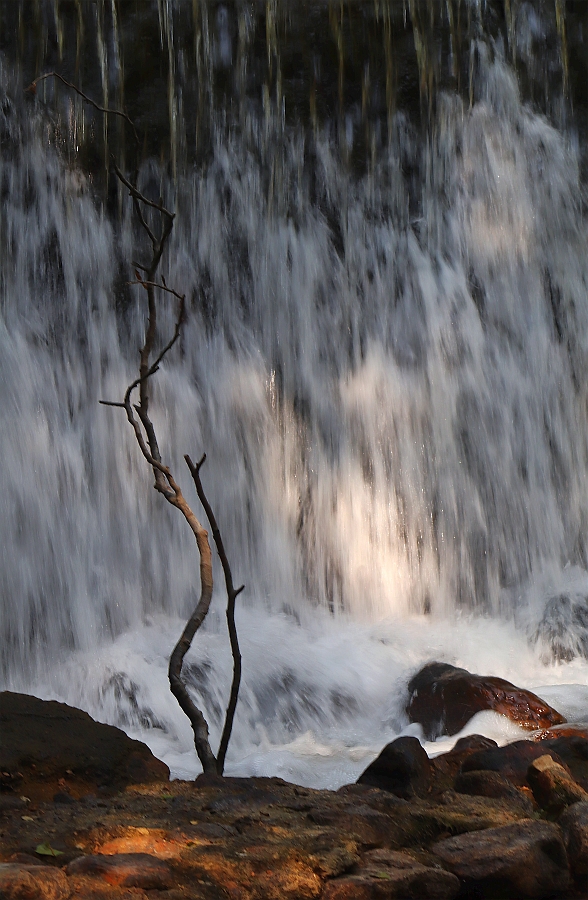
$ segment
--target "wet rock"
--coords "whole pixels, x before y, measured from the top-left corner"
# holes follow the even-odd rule
[[[367,785],[391,792],[400,798],[409,799],[416,795],[425,795],[429,786],[432,773],[432,767],[426,752],[415,737],[401,737],[386,746],[379,755],[358,778],[358,784]]]
[[[23,865],[16,863],[0,864],[0,897],[4,900],[66,900],[70,895],[70,890],[66,876],[61,870],[52,867],[39,865]]]
[[[74,797],[99,790],[113,791],[121,789],[130,784],[169,779],[169,768],[155,757],[145,745],[128,737],[119,729],[96,722],[85,712],[54,701],[44,701],[31,696],[9,692],[0,692],[0,730],[2,734],[0,745],[0,769],[4,772],[21,774],[17,790],[33,800],[51,800],[56,793],[67,793]]]
[[[428,739],[432,740],[442,734],[454,734],[460,731],[475,714],[483,710],[492,710],[504,715],[523,727],[535,730],[542,729],[565,722],[564,717],[533,693],[517,687],[501,678],[471,674],[466,670],[443,663],[431,663],[419,671],[408,684],[409,698],[407,710],[410,721],[421,723]]]
[[[538,805],[549,814],[557,815],[568,806],[581,801],[588,801],[588,794],[571,776],[567,770],[549,755],[544,755],[534,760],[529,767],[527,778]]]
[[[561,725],[555,726],[541,730],[529,736],[533,741],[551,740],[563,737],[574,738],[576,737],[588,740],[588,723],[566,723]]]
[[[588,791],[588,739],[580,736],[573,735],[543,741],[538,746],[543,747],[545,752],[549,754],[558,761],[563,762],[575,780],[584,790]]]
[[[467,758],[476,752],[497,747],[497,743],[493,740],[480,735],[470,735],[457,741],[455,745],[451,750],[432,759],[431,762],[433,773],[432,793],[440,793],[454,787],[454,783],[461,770],[463,764]]]
[[[574,875],[577,879],[585,879],[588,875],[588,802],[579,802],[569,807],[559,818],[558,823],[563,833],[570,866]]]
[[[328,882],[322,896],[323,900],[379,900],[392,900],[397,897],[406,900],[421,900],[426,897],[430,900],[452,900],[459,892],[459,881],[455,876],[439,867],[423,866],[407,853],[382,850],[375,850],[365,855],[361,864],[354,873]]]
[[[562,764],[562,760],[558,754],[544,743],[537,743],[523,740],[501,747],[492,748],[473,753],[462,763],[462,773],[481,770],[497,772],[505,779],[514,785],[521,786],[528,786],[527,776],[529,767],[533,761],[548,752],[555,761]]]
[[[430,849],[465,885],[470,890],[475,890],[480,897],[502,897],[541,898],[557,895],[568,888],[570,879],[566,853],[560,829],[555,824],[527,819],[516,823],[475,833],[465,834],[438,842]]]
[[[125,854],[106,855],[100,854],[80,857],[72,861],[67,868],[68,875],[84,875],[99,878],[111,885],[116,886],[141,888],[145,890],[161,890],[171,887],[173,883],[173,876],[170,867],[163,861],[149,854],[137,853]]]
[[[462,794],[507,800],[518,806],[529,816],[533,811],[533,804],[529,798],[497,772],[482,770],[478,771],[462,772],[456,777],[454,787],[455,791]]]

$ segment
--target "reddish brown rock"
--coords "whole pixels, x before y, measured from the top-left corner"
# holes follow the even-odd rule
[[[407,853],[384,850],[374,850],[365,855],[361,864],[354,873],[328,882],[322,895],[322,900],[394,900],[398,898],[405,900],[423,900],[452,900],[459,891],[459,881],[455,876],[439,867],[424,866]]]
[[[388,791],[399,797],[409,799],[414,796],[426,794],[432,776],[432,767],[426,752],[415,737],[401,737],[387,745],[378,756],[358,778],[358,784],[366,785]]]
[[[572,738],[577,737],[588,740],[588,724],[582,723],[566,723],[538,731],[530,736],[533,741],[552,740],[557,738],[566,737]]]
[[[70,895],[70,890],[66,876],[61,870],[46,866],[31,866],[14,863],[0,864],[0,897],[4,900],[66,900]]]
[[[105,855],[99,854],[80,857],[72,861],[67,868],[68,875],[84,875],[99,878],[111,885],[116,886],[141,888],[145,890],[160,890],[168,888],[173,884],[173,876],[170,867],[163,861],[151,855],[142,853]]]
[[[572,735],[545,740],[538,745],[543,748],[545,753],[549,753],[554,758],[563,762],[575,780],[584,790],[588,791],[588,739],[580,736]]]
[[[68,900],[148,900],[155,895],[149,895],[140,889],[132,888],[115,887],[97,879],[84,876],[70,876],[68,881],[71,892]],[[188,896],[191,900],[195,900],[195,895],[183,893],[178,900],[185,900]],[[165,891],[166,900],[175,900],[171,891]]]
[[[431,760],[432,772],[432,793],[439,793],[452,788],[465,760],[474,753],[485,750],[498,747],[497,742],[483,736],[474,734],[458,740],[452,750],[439,755]]]
[[[535,759],[529,767],[527,778],[539,807],[551,815],[559,815],[565,808],[581,801],[588,801],[588,793],[575,781],[564,767],[553,760],[550,755],[546,754]]]
[[[4,779],[11,778],[17,785],[18,795],[25,795],[33,800],[50,800],[58,793],[66,793],[76,798],[100,789],[110,791],[120,790],[129,784],[169,780],[169,770],[166,765],[154,757],[149,748],[140,742],[131,739],[118,728],[96,722],[85,712],[55,701],[44,701],[31,696],[9,692],[0,692],[0,766]]]
[[[407,710],[410,721],[421,723],[428,739],[432,740],[443,734],[454,734],[460,731],[475,714],[483,710],[492,710],[506,716],[523,727],[533,730],[543,729],[565,722],[565,718],[533,693],[517,687],[505,680],[491,676],[480,676],[444,663],[431,663],[419,671],[408,684],[409,698]]]
[[[455,874],[469,890],[476,891],[478,897],[540,898],[560,895],[568,888],[570,880],[567,858],[561,831],[555,824],[527,819],[513,824],[450,838],[434,844],[431,849],[449,870]]]

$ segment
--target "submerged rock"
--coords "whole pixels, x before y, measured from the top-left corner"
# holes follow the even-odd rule
[[[15,790],[31,799],[50,799],[63,791],[76,798],[94,792],[119,790],[130,784],[147,783],[169,779],[169,768],[154,756],[146,745],[130,738],[120,729],[94,721],[87,713],[59,702],[42,700],[33,696],[5,691],[0,693],[0,769],[2,773],[4,790]]]
[[[420,723],[428,739],[433,740],[442,734],[454,734],[460,731],[475,714],[483,710],[492,710],[506,716],[523,727],[535,730],[543,729],[566,722],[565,718],[532,692],[517,687],[504,679],[491,676],[480,676],[448,664],[435,662],[426,666],[417,673],[408,684],[409,696],[407,711],[410,721]]]

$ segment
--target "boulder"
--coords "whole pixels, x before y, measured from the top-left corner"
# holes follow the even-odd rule
[[[113,886],[141,888],[145,890],[163,890],[172,886],[173,882],[172,872],[168,864],[154,856],[142,853],[108,855],[100,854],[78,857],[67,866],[67,875],[84,875],[100,879]]]
[[[0,897],[4,900],[65,900],[70,897],[70,888],[65,874],[60,870],[52,867],[40,865],[24,865],[17,863],[0,863]]]
[[[558,824],[563,832],[570,865],[574,876],[578,879],[586,879],[588,875],[588,802],[583,801],[575,804],[566,809],[559,819]]]
[[[563,764],[561,757],[544,743],[537,743],[530,741],[523,740],[501,747],[492,748],[473,753],[466,758],[462,765],[462,773],[484,770],[497,772],[505,779],[514,785],[522,787],[529,787],[527,778],[529,767],[534,760],[548,753],[556,762]]]
[[[462,772],[455,778],[454,789],[457,793],[475,796],[508,800],[518,806],[529,816],[533,813],[534,807],[530,798],[524,794],[522,790],[518,789],[505,778],[497,772],[481,770],[477,771]]]
[[[322,900],[384,900],[392,900],[397,897],[406,900],[421,900],[426,897],[430,900],[451,900],[459,893],[460,882],[455,876],[439,867],[424,866],[407,853],[378,849],[365,854],[361,864],[351,875],[346,875],[328,882],[322,895]]]
[[[459,774],[466,759],[476,752],[498,747],[497,743],[491,739],[475,734],[459,739],[451,750],[435,757],[431,761],[433,772],[433,780],[432,793],[440,793],[454,787],[455,779]]]
[[[130,784],[169,780],[169,768],[154,756],[146,745],[130,738],[118,728],[96,722],[85,712],[55,701],[45,701],[32,696],[5,691],[0,693],[0,767],[3,790],[26,796],[33,800],[50,800],[57,794],[65,793],[76,798],[97,791],[117,791]]]
[[[554,758],[564,763],[577,783],[582,786],[584,790],[588,791],[588,739],[574,734],[570,736],[564,736],[546,740],[538,745],[543,748],[545,753],[549,753]]]
[[[415,737],[401,737],[386,746],[378,756],[359,777],[357,783],[374,787],[387,791],[405,799],[409,799],[416,795],[421,796],[427,793],[432,773],[432,766],[426,752]]]
[[[480,676],[448,664],[435,662],[424,667],[411,680],[408,685],[409,697],[407,711],[410,721],[420,723],[428,739],[433,740],[443,733],[451,735],[460,731],[475,714],[483,710],[492,710],[506,716],[523,727],[533,730],[545,729],[566,721],[564,717],[533,693],[515,686],[506,680],[491,676]]]
[[[576,782],[562,765],[554,761],[550,755],[546,754],[535,759],[529,767],[527,777],[534,796],[540,808],[551,815],[559,815],[566,807],[581,801],[588,801],[588,793]]]
[[[455,874],[464,884],[467,889],[479,897],[538,898],[557,896],[568,888],[570,880],[566,851],[560,829],[553,823],[526,819],[515,823],[474,833],[464,834],[441,841],[432,846],[431,850],[442,862],[447,869]]]

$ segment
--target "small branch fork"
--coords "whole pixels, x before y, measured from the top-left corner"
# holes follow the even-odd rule
[[[60,81],[68,88],[77,94],[87,103],[101,113],[108,115],[114,115],[123,118],[130,126],[136,142],[139,146],[139,139],[133,122],[128,115],[128,114],[120,110],[106,108],[101,106],[89,97],[74,84],[68,81],[61,75],[55,71],[51,71],[40,76],[32,82],[26,90],[32,94],[36,94],[37,86],[41,81],[50,78],[54,78]]]
[[[196,750],[204,772],[222,775],[233,724],[241,678],[241,657],[235,623],[235,600],[245,587],[234,588],[230,566],[215,517],[202,485],[199,472],[207,456],[205,454],[195,466],[187,454],[185,459],[194,480],[197,493],[209,521],[224,573],[228,599],[226,614],[233,658],[233,678],[218,753],[215,757],[210,745],[208,725],[204,716],[192,699],[181,677],[183,661],[195,635],[208,613],[213,592],[212,556],[207,532],[188,504],[169,467],[163,464],[155,429],[149,415],[149,380],[157,372],[162,361],[178,340],[186,317],[185,296],[167,286],[163,275],[160,284],[155,278],[163,253],[172,231],[175,215],[162,205],[145,197],[112,160],[114,172],[131,196],[137,217],[151,244],[153,254],[146,265],[134,261],[136,280],[128,283],[141,286],[147,293],[148,315],[144,343],[140,350],[139,376],[127,388],[122,402],[100,401],[101,405],[123,408],[132,427],[141,453],[153,470],[155,487],[169,503],[180,511],[194,534],[199,553],[201,586],[200,599],[170,657],[168,672],[171,690],[192,725]],[[178,311],[173,336],[152,361],[157,331],[157,318],[156,289],[170,294],[178,300]],[[49,72],[33,81],[27,90],[35,94],[38,82],[51,77],[56,78],[102,114],[120,116],[130,125],[138,146],[139,142],[134,124],[127,114],[121,111],[102,107],[56,72]],[[148,222],[145,213],[146,208],[159,213],[159,237]],[[139,403],[133,404],[131,395],[139,389]]]

